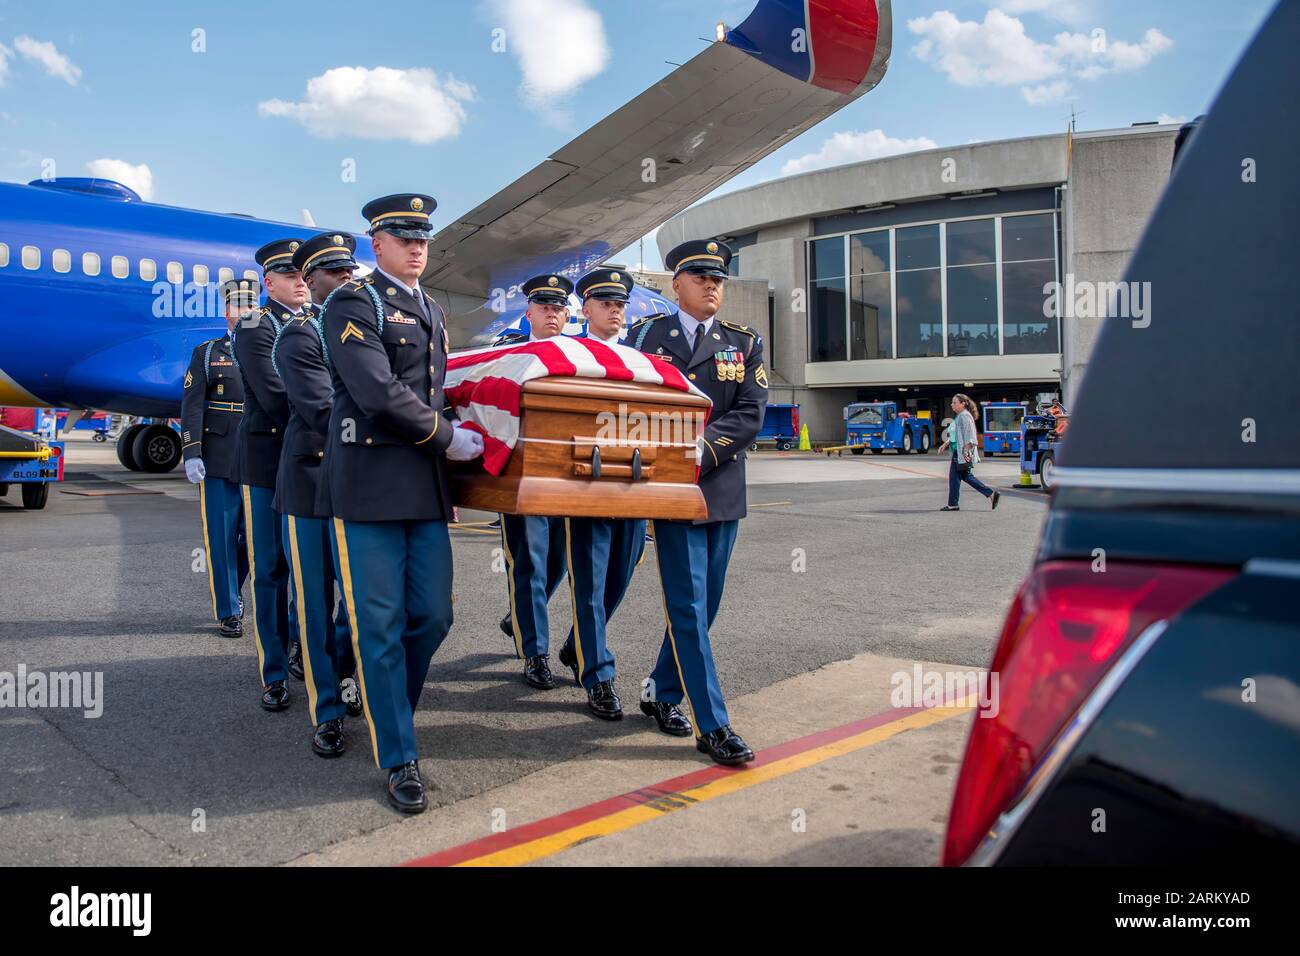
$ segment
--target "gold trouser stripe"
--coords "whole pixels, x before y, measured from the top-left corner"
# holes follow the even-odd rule
[[[517,658],[522,659],[523,653],[521,631],[517,617],[516,596],[514,578],[514,559],[507,539],[505,527],[505,515],[501,514],[501,529],[503,548],[507,562],[507,575],[512,629],[516,647]]]
[[[249,562],[250,595],[253,615],[253,627],[254,643],[257,651],[259,664],[259,674],[265,686],[265,659],[257,622],[256,583],[256,572],[254,538],[254,525],[251,501],[250,486],[242,485],[241,489],[245,510],[246,532],[246,540]]]
[[[570,518],[565,517],[566,559],[571,597],[571,604],[573,620],[574,642],[579,668],[579,675],[585,673],[585,664],[578,622],[576,590],[574,582],[574,570],[572,556],[571,533]]]
[[[357,608],[353,590],[351,570],[346,541],[344,523],[340,518],[334,516],[333,520],[339,556],[340,574],[343,580],[344,596],[350,627],[358,680],[362,696],[363,707],[368,725],[374,758],[377,766],[384,770],[380,764],[375,726],[370,707],[370,697],[365,685],[364,668],[359,643],[359,632]]]
[[[683,693],[691,713],[694,733],[697,739],[701,736],[698,719],[684,677],[675,643],[675,638],[672,627],[670,614],[666,604],[666,590],[663,579],[664,571],[662,564],[662,553],[657,544],[657,533],[654,529],[654,524],[652,520],[649,524],[656,541],[656,556],[660,574],[661,592],[661,600],[663,605],[668,636]],[[706,593],[707,591],[707,576],[706,578]]]
[[[301,560],[299,552],[296,521],[294,515],[286,515],[289,534],[291,572],[293,576],[297,607],[297,614],[300,644],[303,656],[305,673],[305,681],[309,702],[309,715],[314,727],[319,725],[317,710],[318,694],[316,687],[311,659],[311,646],[308,636],[307,607],[305,599]]]
[[[202,520],[203,537],[209,587],[213,610],[214,620],[220,620],[215,597],[214,569],[212,559],[212,554],[206,509],[206,480],[199,482],[200,492],[200,508]],[[226,542],[223,540],[223,550]]]

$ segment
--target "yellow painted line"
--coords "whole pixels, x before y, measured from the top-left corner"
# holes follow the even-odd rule
[[[951,706],[928,708],[858,734],[766,764],[731,774],[678,794],[665,795],[665,799],[642,804],[542,837],[530,842],[462,862],[459,866],[519,866],[550,856],[596,838],[608,836],[660,818],[670,813],[770,781],[828,760],[881,743],[907,731],[931,726],[969,712],[970,698],[964,698]]]

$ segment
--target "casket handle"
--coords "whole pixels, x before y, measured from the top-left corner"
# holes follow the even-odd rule
[[[591,457],[591,477],[594,479],[600,479],[602,468],[600,449],[598,445],[593,445]]]
[[[631,460],[631,476],[634,481],[639,481],[642,476],[642,467],[640,449],[634,447]]]

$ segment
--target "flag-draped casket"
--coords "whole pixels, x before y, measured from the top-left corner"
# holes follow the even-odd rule
[[[448,360],[446,394],[458,419],[484,436],[485,452],[481,460],[453,467],[453,497],[458,505],[490,511],[529,515],[703,519],[708,515],[697,482],[696,442],[711,409],[710,401],[671,364],[621,345],[609,345],[594,339],[561,336],[543,341],[458,353]]]

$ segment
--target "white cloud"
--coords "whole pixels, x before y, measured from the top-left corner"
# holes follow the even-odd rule
[[[49,75],[62,79],[70,85],[76,85],[83,72],[65,55],[59,52],[52,42],[35,40],[27,35],[21,35],[14,39],[14,48],[21,55],[40,64]]]
[[[543,104],[573,92],[585,82],[603,72],[611,58],[602,17],[582,0],[496,0],[496,11],[505,20],[506,46],[518,59],[523,74],[521,91],[526,99],[535,104]]]
[[[92,177],[114,180],[134,190],[145,202],[153,199],[153,175],[147,164],[133,165],[120,159],[103,158],[90,161],[85,165]]]
[[[1021,92],[1025,101],[1031,105],[1041,105],[1063,101],[1068,97],[1071,91],[1071,84],[1063,79],[1049,83],[1041,84],[1034,87],[1022,87]]]
[[[12,54],[12,50],[0,42],[0,86],[4,86],[6,81],[9,69],[9,59]]]
[[[1187,122],[1187,117],[1180,115],[1173,115],[1163,112],[1158,115],[1157,122],[1161,124],[1182,124]]]
[[[257,109],[262,116],[290,118],[299,122],[314,136],[325,138],[348,135],[369,139],[405,139],[415,143],[425,144],[457,136],[467,115],[463,103],[474,99],[475,88],[449,75],[443,80],[432,70],[352,67],[336,67],[308,80],[305,101],[293,102],[276,99],[260,102]]]
[[[812,170],[921,150],[937,148],[937,144],[927,137],[904,139],[887,136],[880,128],[867,131],[844,131],[835,133],[824,142],[819,150],[787,161],[781,168],[782,175],[792,175]]]
[[[962,21],[949,11],[939,11],[931,16],[908,20],[908,28],[922,39],[911,50],[917,57],[947,74],[950,80],[959,86],[1021,85],[1024,99],[1034,105],[1056,101],[1070,92],[1063,78],[1067,74],[1089,82],[1110,73],[1130,72],[1146,66],[1152,58],[1172,48],[1174,42],[1157,28],[1148,29],[1139,43],[1109,39],[1100,27],[1088,33],[1059,32],[1050,43],[1040,42],[1027,35],[1022,22],[998,9],[988,10],[983,21]],[[1025,0],[1032,6],[1038,0]]]

